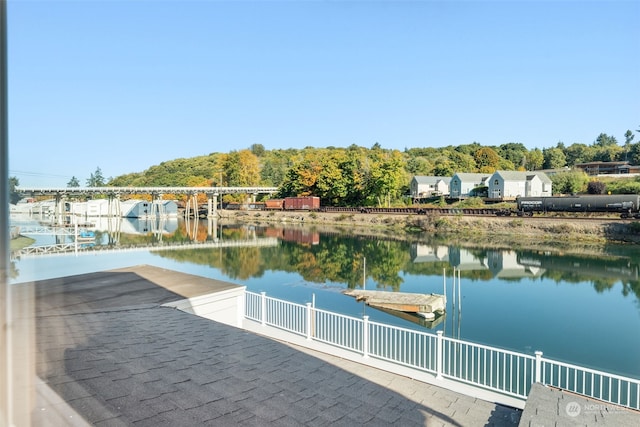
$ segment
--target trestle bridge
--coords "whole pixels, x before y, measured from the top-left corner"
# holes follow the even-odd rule
[[[100,196],[106,196],[109,203],[108,211],[114,216],[121,215],[120,201],[122,197],[137,195],[146,195],[151,197],[152,202],[162,200],[165,195],[186,196],[187,200],[185,207],[185,216],[198,216],[198,195],[205,195],[207,199],[207,216],[211,218],[216,214],[218,203],[218,198],[226,194],[243,194],[250,195],[253,202],[258,194],[274,194],[278,191],[278,187],[140,187],[16,187],[15,191],[24,195],[32,197],[41,196],[48,196],[55,200],[54,216],[61,217],[65,216],[64,201],[69,198]]]
[[[30,246],[11,253],[11,259],[21,258],[19,259],[34,257],[68,255],[72,253],[78,254],[113,253],[154,251],[186,250],[187,249],[211,249],[226,248],[249,247],[271,247],[279,245],[278,239],[274,237],[259,238],[238,240],[222,240],[202,242],[170,243],[128,246],[117,246],[97,245],[89,247],[82,247],[82,243],[78,242],[71,242],[48,245]]]

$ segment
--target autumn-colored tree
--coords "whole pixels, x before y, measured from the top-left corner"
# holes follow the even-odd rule
[[[233,151],[229,153],[223,163],[222,167],[226,181],[224,185],[237,187],[256,186],[260,184],[260,170],[258,157],[249,150]]]
[[[477,166],[480,173],[491,173],[495,172],[498,168],[500,163],[501,158],[496,152],[496,151],[489,147],[484,147],[479,149],[475,153],[474,158]]]
[[[341,200],[347,197],[349,181],[344,175],[344,171],[342,166],[346,161],[346,153],[340,149],[334,150],[327,150],[322,153],[321,162],[321,166],[316,183],[317,195],[332,205],[339,204]]]
[[[300,196],[313,195],[317,196],[317,190],[316,186],[322,167],[322,163],[320,157],[319,150],[311,149],[305,149],[302,158],[294,160],[294,163],[287,173],[279,191],[279,196]]]

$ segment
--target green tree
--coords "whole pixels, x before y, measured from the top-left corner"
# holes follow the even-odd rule
[[[9,177],[8,184],[9,182],[9,202],[12,204],[16,204],[22,198],[20,194],[16,191],[16,187],[19,187],[19,179],[16,177]]]
[[[633,140],[635,136],[631,131],[632,130],[627,130],[625,134],[624,133],[625,139],[625,146],[624,144],[625,153],[624,160],[627,161],[628,159],[628,154]]]
[[[457,168],[454,162],[453,162],[447,157],[443,155],[438,157],[435,161],[435,165],[433,169],[433,176],[440,176],[444,177],[453,176],[457,172]]]
[[[250,148],[250,151],[257,157],[262,157],[265,153],[266,152],[265,147],[261,144],[252,144]]]
[[[615,137],[607,135],[608,134],[602,133],[596,138],[596,140],[593,144],[594,146],[599,147],[605,147],[613,145],[617,145],[617,141]]]
[[[409,173],[413,175],[426,176],[433,174],[434,167],[432,163],[428,160],[423,157],[412,157],[407,160],[406,165],[406,169]]]
[[[346,196],[348,183],[346,182],[341,165],[344,160],[344,151],[336,149],[331,149],[327,150],[322,150],[319,154],[320,167],[315,186],[315,195],[319,196],[329,204],[336,204]]]
[[[278,187],[282,184],[289,169],[292,165],[291,159],[296,156],[297,150],[290,149],[288,150],[276,150],[268,151],[260,158],[261,164],[260,177],[261,175],[261,184],[267,186],[274,186]]]
[[[543,149],[542,153],[543,153],[544,160],[543,169],[556,169],[563,168],[566,164],[566,157],[562,149],[558,148],[551,148],[549,149]]]
[[[532,171],[542,169],[544,164],[544,157],[543,153],[540,149],[536,148],[530,151],[529,150],[527,157],[525,161],[525,170]]]
[[[392,200],[396,198],[405,180],[404,166],[401,153],[397,150],[388,151],[376,149],[371,151],[371,157],[370,180],[367,187],[369,197],[373,199],[379,206],[390,205]]]
[[[594,152],[593,161],[610,162],[619,160],[624,157],[623,152],[623,148],[615,144],[610,145],[602,146],[594,146]]]
[[[585,144],[575,143],[564,149],[566,161],[567,166],[571,167],[577,164],[583,163],[590,162],[594,160],[595,151],[593,147],[590,147]]]
[[[513,164],[514,168],[525,167],[525,164],[528,152],[527,148],[521,143],[517,143],[512,142],[500,145],[498,148],[497,153],[504,159],[511,162]]]
[[[72,176],[72,177],[68,183],[67,182],[67,187],[71,188],[74,187],[80,187],[80,184],[78,178],[74,176]]]
[[[345,152],[345,159],[341,166],[343,170],[343,176],[348,180],[347,193],[341,204],[347,206],[360,206],[364,204],[366,199],[366,189],[368,177],[370,176],[370,163],[368,158],[366,149],[355,145],[350,145]]]
[[[90,177],[86,182],[88,187],[101,187],[105,185],[105,179],[100,168],[101,167],[97,167],[95,172],[91,173]]]
[[[640,142],[638,142],[634,144],[630,144],[628,155],[628,160],[631,164],[636,165],[640,165]]]
[[[589,179],[588,177],[583,171],[568,171],[551,175],[550,178],[552,182],[552,186],[554,193],[568,194],[583,193],[588,185]]]
[[[453,170],[450,174],[444,175],[436,175],[439,176],[453,176],[454,173],[459,172],[475,172],[477,169],[476,161],[472,155],[456,150],[447,150],[448,156],[450,160],[453,164]]]
[[[473,157],[483,146],[476,142],[471,143],[473,144],[465,144],[455,147],[455,150],[461,153],[467,154]]]

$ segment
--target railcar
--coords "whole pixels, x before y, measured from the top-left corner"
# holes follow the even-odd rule
[[[640,218],[640,195],[632,194],[624,195],[589,195],[567,196],[531,197],[517,197],[517,215],[531,215],[535,212],[573,212],[596,213],[619,213],[622,218]]]
[[[304,196],[302,197],[286,197],[283,199],[270,199],[265,201],[265,210],[278,210],[301,211],[320,211],[320,198],[313,196]]]
[[[268,210],[283,210],[284,208],[284,199],[269,199],[265,201],[265,209]]]
[[[320,198],[313,196],[306,196],[304,197],[286,197],[284,200],[284,210],[297,210],[316,211],[320,210]]]

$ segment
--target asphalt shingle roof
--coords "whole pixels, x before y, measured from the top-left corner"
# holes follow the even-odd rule
[[[521,412],[376,369],[343,360],[332,364],[330,355],[315,356],[311,350],[300,351],[295,347],[242,330],[160,305],[183,298],[132,272],[100,272],[36,283],[36,321],[37,375],[90,424],[98,426],[118,426],[267,425],[271,426],[324,425],[444,425],[461,426],[490,425],[517,425]],[[47,425],[46,411],[34,413],[34,425]],[[345,363],[353,363],[354,369],[344,370]]]

